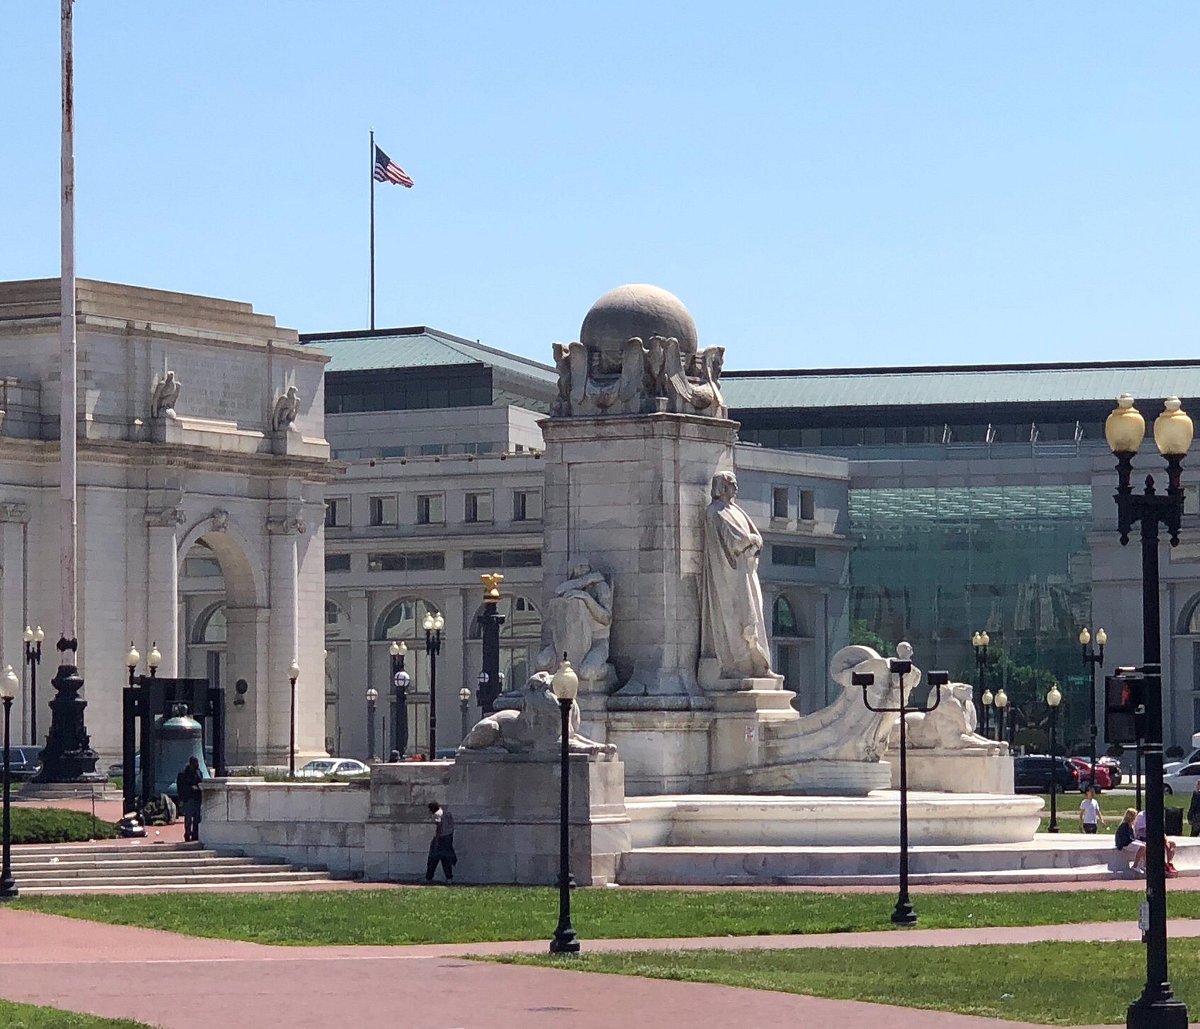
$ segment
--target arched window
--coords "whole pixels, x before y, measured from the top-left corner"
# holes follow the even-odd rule
[[[325,634],[327,640],[343,639],[348,636],[350,628],[350,621],[342,609],[337,603],[327,600],[325,604]]]
[[[1200,593],[1189,600],[1185,608],[1185,616],[1182,620],[1182,635],[1200,635]]]
[[[437,614],[437,608],[426,600],[409,596],[396,602],[386,609],[377,624],[374,640],[404,640],[410,643],[418,639],[424,641],[423,621],[426,614]]]
[[[219,603],[211,606],[203,611],[196,621],[192,639],[194,644],[224,644],[227,640],[227,628],[224,604]]]
[[[781,595],[775,600],[772,611],[772,635],[776,637],[797,637],[801,635],[794,608],[791,602],[786,596]]]

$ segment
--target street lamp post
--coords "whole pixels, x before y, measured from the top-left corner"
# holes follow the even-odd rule
[[[1005,738],[1005,713],[1008,703],[1008,699],[1006,691],[1002,687],[996,691],[994,698],[994,704],[996,709],[997,729],[997,733],[996,738],[998,742],[1003,742]]]
[[[981,730],[981,734],[986,738],[990,738],[991,729],[989,723],[990,714],[994,700],[994,695],[990,689],[984,689],[980,699],[983,714]]]
[[[562,661],[552,680],[552,689],[559,703],[561,719],[560,732],[560,814],[559,917],[557,926],[549,947],[551,954],[577,954],[580,950],[580,943],[571,922],[570,911],[570,892],[571,880],[569,842],[569,761],[570,715],[578,690],[579,680],[564,652]]]
[[[430,663],[429,743],[429,759],[434,760],[436,756],[437,711],[436,702],[437,698],[436,679],[437,659],[441,650],[444,619],[441,613],[434,614],[426,612],[423,622],[426,650]]]
[[[1057,818],[1057,785],[1058,773],[1056,743],[1057,711],[1062,699],[1062,695],[1056,683],[1051,686],[1046,696],[1050,719],[1049,732],[1051,767],[1050,792],[1050,818],[1048,828],[1049,833],[1059,833]]]
[[[977,671],[977,677],[979,692],[979,700],[980,720],[984,727],[984,735],[986,735],[987,721],[987,701],[983,700],[985,693],[990,700],[991,694],[986,689],[985,679],[988,656],[988,647],[991,639],[985,629],[972,634],[972,641]]]
[[[469,706],[472,694],[470,688],[464,686],[459,692],[461,720],[461,738],[465,739],[470,729],[469,714]]]
[[[3,705],[3,770],[2,823],[0,842],[0,901],[16,898],[19,894],[11,869],[11,853],[10,728],[11,706],[19,688],[19,681],[10,664],[0,679],[0,701]]]
[[[376,706],[379,694],[377,689],[372,686],[366,691],[367,713],[368,761],[372,761],[376,758],[375,745],[375,724]]]
[[[1132,462],[1145,437],[1145,422],[1129,394],[1122,394],[1105,424],[1106,441],[1117,460],[1118,486],[1115,496],[1121,545],[1126,545],[1134,523],[1141,523],[1144,721],[1143,746],[1146,780],[1146,904],[1148,911],[1146,984],[1140,997],[1127,1010],[1127,1029],[1185,1029],[1188,1023],[1187,1006],[1174,997],[1168,975],[1165,846],[1163,789],[1163,739],[1159,573],[1159,524],[1167,529],[1172,547],[1178,544],[1183,511],[1182,464],[1193,439],[1192,421],[1182,410],[1178,397],[1169,397],[1152,428],[1156,447],[1166,461],[1168,486],[1165,494],[1156,493],[1153,476],[1147,475],[1143,494],[1134,494],[1132,487]]]
[[[412,678],[404,667],[408,648],[404,641],[393,641],[389,648],[392,664],[393,704],[393,731],[394,735],[393,748],[403,757],[407,752],[409,732],[407,691]]]
[[[42,643],[45,637],[44,631],[40,625],[35,628],[26,626],[23,633],[24,655],[29,671],[30,725],[30,741],[35,744],[38,742],[37,719],[38,706],[37,701],[37,668],[40,663]]]
[[[297,659],[293,658],[288,671],[290,686],[290,714],[289,737],[289,778],[295,778],[296,738],[296,684],[300,674],[300,670]]]
[[[1089,702],[1090,760],[1089,785],[1095,788],[1095,769],[1097,761],[1097,751],[1096,746],[1098,730],[1096,714],[1096,675],[1097,667],[1103,667],[1104,649],[1108,638],[1105,630],[1100,627],[1095,636],[1095,648],[1088,646],[1092,641],[1092,635],[1088,627],[1083,627],[1080,632],[1078,638],[1081,648],[1082,661],[1088,666],[1090,674]]]
[[[904,677],[913,671],[912,658],[913,649],[909,643],[901,642],[896,649],[897,657],[888,659],[889,676],[897,676],[899,700],[897,706],[873,705],[867,689],[876,683],[874,673],[852,673],[852,685],[862,687],[864,704],[871,712],[899,714],[899,782],[900,804],[899,839],[900,847],[899,894],[891,919],[894,924],[908,926],[915,925],[918,918],[909,898],[908,883],[909,846],[908,841],[906,715],[910,713],[929,713],[938,707],[941,695],[939,686],[949,683],[949,674],[944,671],[930,671],[927,676],[934,702],[920,705],[909,704],[904,684]]]

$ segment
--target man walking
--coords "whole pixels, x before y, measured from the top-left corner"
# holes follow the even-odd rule
[[[431,840],[426,872],[426,882],[432,882],[438,863],[442,865],[443,873],[447,882],[453,882],[453,867],[458,862],[453,845],[454,823],[451,813],[436,802],[430,802],[428,806],[434,821],[434,834]]]
[[[178,775],[176,780],[177,796],[184,821],[185,833],[184,842],[199,842],[199,826],[201,818],[201,800],[202,796],[200,786],[202,775],[197,757],[192,756],[187,765]]]

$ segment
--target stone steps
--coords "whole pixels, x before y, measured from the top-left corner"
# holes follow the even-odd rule
[[[246,856],[239,852],[218,853],[199,844],[141,844],[139,840],[78,844],[20,845],[12,847],[12,871],[21,894],[29,896],[53,894],[174,890],[216,890],[232,887],[270,886],[328,881],[330,877],[325,869],[301,868]]]
[[[898,881],[899,850],[894,846],[842,848],[832,847],[638,847],[623,855],[616,881],[623,885],[889,885]],[[1126,860],[1114,850],[1111,839],[1039,835],[1033,843],[934,848],[911,847],[909,854],[909,879],[913,884],[1068,882],[1102,881],[1134,877]],[[1176,866],[1181,876],[1200,876],[1200,840],[1177,840]]]

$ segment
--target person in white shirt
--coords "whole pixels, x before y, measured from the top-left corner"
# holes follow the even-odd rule
[[[1094,789],[1089,787],[1086,792],[1086,796],[1080,805],[1079,817],[1082,830],[1085,834],[1096,834],[1099,826],[1103,826],[1105,823],[1099,803],[1096,799]]]

